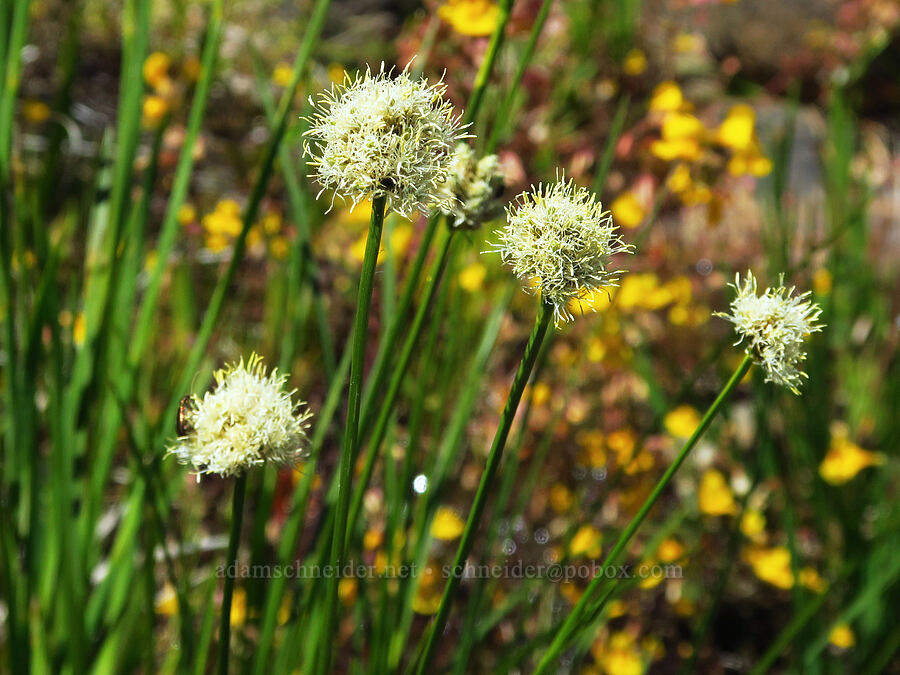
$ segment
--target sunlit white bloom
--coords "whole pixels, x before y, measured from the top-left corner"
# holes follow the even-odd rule
[[[240,474],[252,466],[265,463],[292,464],[301,457],[307,438],[306,431],[311,414],[303,402],[293,403],[294,391],[285,391],[286,376],[274,370],[268,375],[259,355],[253,354],[248,360],[227,366],[214,374],[216,386],[202,397],[194,396],[192,404],[185,409],[187,433],[177,439],[177,444],[169,449],[182,463],[189,464],[199,473],[217,473],[225,476]]]
[[[821,312],[818,305],[808,300],[809,292],[794,296],[794,287],[787,289],[783,286],[783,278],[779,278],[779,287],[766,289],[760,296],[757,292],[757,281],[750,271],[742,281],[738,273],[733,286],[737,295],[730,305],[731,313],[716,313],[721,317],[733,323],[739,336],[738,344],[746,341],[746,350],[766,372],[766,380],[785,386],[798,395],[798,387],[807,375],[799,367],[806,357],[803,345],[811,333],[821,331],[823,325],[815,324]]]
[[[442,209],[444,213],[453,217],[452,226],[461,229],[474,229],[503,212],[497,196],[503,189],[504,179],[499,166],[499,159],[495,154],[477,158],[473,149],[466,143],[458,143],[450,164],[448,177],[441,187],[441,192],[446,196],[446,204]]]
[[[573,318],[567,307],[570,301],[582,298],[599,289],[616,285],[619,272],[608,269],[613,254],[631,252],[633,247],[624,244],[610,215],[590,191],[565,180],[540,186],[522,194],[507,209],[507,225],[499,231],[500,243],[495,245],[495,249],[521,280],[535,284],[544,298],[554,306],[554,318],[557,325]]]
[[[325,190],[332,190],[336,196],[350,200],[354,207],[359,201],[386,195],[389,208],[407,217],[417,210],[426,213],[430,208],[445,206],[448,200],[439,188],[447,177],[453,150],[458,140],[467,136],[451,103],[443,98],[446,87],[442,80],[430,85],[425,78],[413,79],[406,68],[399,73],[385,72],[383,62],[380,71],[374,76],[369,70],[352,78],[348,75],[343,83],[321,94],[317,102],[309,98],[316,111],[309,120],[304,152],[315,171],[314,177]]]

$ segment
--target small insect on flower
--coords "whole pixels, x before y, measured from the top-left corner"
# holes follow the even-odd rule
[[[191,465],[198,473],[217,473],[224,476],[241,474],[252,466],[264,463],[293,464],[302,457],[307,439],[306,431],[311,413],[302,402],[293,402],[294,391],[285,391],[286,376],[274,370],[268,374],[259,355],[252,354],[248,360],[229,365],[214,374],[217,387],[201,396],[184,397],[179,407],[177,443],[168,450],[183,463]]]
[[[610,215],[590,191],[564,179],[552,184],[542,184],[528,192],[522,193],[514,203],[507,207],[507,225],[499,231],[500,243],[494,245],[494,251],[499,252],[504,263],[511,265],[516,275],[525,282],[537,282],[541,295],[554,306],[554,317],[557,325],[573,318],[567,307],[570,301],[586,297],[593,291],[616,285],[620,272],[609,270],[612,255],[633,252],[633,247],[625,244],[619,235]]]
[[[783,276],[779,280],[779,287],[767,288],[760,296],[757,292],[758,284],[752,272],[748,271],[743,281],[738,273],[733,286],[737,294],[730,306],[731,313],[715,313],[734,324],[739,340],[734,344],[747,343],[746,352],[754,357],[756,363],[766,370],[766,381],[785,386],[795,394],[799,394],[799,386],[807,375],[799,367],[806,357],[803,345],[811,333],[821,331],[824,326],[816,323],[821,313],[820,307],[807,299],[810,291],[794,297],[794,286],[788,289],[783,286]]]
[[[309,98],[316,112],[308,119],[304,152],[323,191],[332,190],[335,196],[350,200],[353,206],[366,199],[387,196],[389,208],[406,217],[417,211],[427,213],[430,208],[447,206],[448,198],[439,188],[447,178],[454,147],[457,141],[466,137],[460,115],[454,113],[452,104],[443,98],[446,87],[442,80],[430,85],[425,78],[413,79],[408,72],[409,64],[395,76],[392,71],[385,72],[383,62],[380,71],[374,75],[368,70],[354,78],[346,76],[344,83],[320,94],[317,102]]]
[[[178,436],[187,436],[193,428],[189,420],[189,416],[195,407],[193,395],[186,395],[180,399],[177,415],[176,430]]]

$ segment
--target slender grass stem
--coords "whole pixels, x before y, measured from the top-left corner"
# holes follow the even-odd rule
[[[404,344],[399,360],[393,369],[390,382],[386,393],[370,440],[363,470],[354,492],[349,518],[348,539],[360,510],[365,490],[372,474],[379,447],[384,439],[393,408],[412,357],[426,318],[437,294],[448,260],[454,238],[454,230],[449,230],[446,235],[438,257],[434,262],[424,298],[420,303]]]
[[[725,402],[752,365],[752,357],[746,355],[725,386],[706,412],[694,432],[684,445],[675,459],[660,479],[635,516],[620,536],[615,545],[605,559],[601,568],[557,633],[551,645],[540,661],[534,675],[549,672],[562,651],[574,636],[581,624],[584,617],[591,614],[591,600],[606,577],[605,570],[616,562],[638,529],[692,449],[716,416]]]
[[[231,607],[236,573],[232,575],[229,571],[233,563],[236,566],[240,535],[243,516],[243,507],[246,488],[247,477],[245,473],[236,478],[233,496],[230,532],[224,581],[223,597],[221,607],[219,642],[219,650],[218,671],[219,675],[227,675],[229,666],[230,626]]]
[[[475,497],[458,547],[450,577],[445,588],[437,614],[427,634],[425,648],[417,670],[419,675],[426,673],[437,646],[438,637],[443,633],[457,589],[479,525],[503,452],[518,405],[535,363],[553,314],[552,306],[542,301],[530,336],[509,393]]]
[[[364,361],[369,314],[374,282],[374,276],[385,216],[386,196],[374,197],[370,223],[358,292],[356,313],[354,324],[347,415],[339,467],[337,508],[332,538],[331,557],[335,570],[340,568],[345,549],[345,537],[351,492],[352,469],[357,446]],[[330,580],[326,607],[325,636],[333,636],[336,624],[339,580],[336,574]],[[326,639],[323,643],[325,672],[330,671],[331,653],[331,641]]]

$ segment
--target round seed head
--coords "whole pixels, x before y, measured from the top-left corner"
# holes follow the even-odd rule
[[[803,346],[811,333],[821,331],[823,326],[816,323],[821,313],[820,306],[808,300],[809,292],[794,296],[795,287],[787,288],[783,287],[783,277],[779,279],[779,286],[766,289],[762,294],[758,294],[758,283],[749,270],[744,280],[737,274],[733,285],[736,295],[730,306],[730,313],[716,313],[721,317],[733,323],[739,338],[735,345],[746,341],[746,353],[752,355],[756,363],[764,368],[767,381],[788,387],[794,394],[799,394],[799,386],[807,375],[801,369],[801,363],[807,358]]]
[[[473,149],[467,143],[459,143],[456,147],[450,163],[447,179],[441,186],[441,191],[445,198],[445,204],[441,210],[446,214],[452,216],[452,227],[460,229],[475,229],[483,223],[500,215],[502,207],[498,198],[504,187],[504,179],[500,170],[498,157],[491,154],[478,159]]]
[[[320,94],[317,102],[309,98],[315,110],[309,121],[304,150],[320,186],[355,205],[360,201],[381,196],[387,196],[389,208],[408,218],[415,211],[427,213],[430,208],[445,206],[449,198],[439,189],[447,177],[453,150],[457,140],[466,137],[460,122],[461,116],[454,113],[452,104],[443,98],[446,87],[442,80],[430,85],[425,78],[413,79],[406,68],[399,73],[385,72],[383,62],[380,71],[373,75],[369,70],[352,78],[346,75],[344,83]]]
[[[286,376],[274,370],[268,375],[259,355],[253,354],[247,361],[229,365],[214,374],[216,387],[201,397],[194,396],[192,405],[182,408],[187,419],[183,429],[186,433],[178,437],[176,444],[168,450],[183,463],[189,464],[199,473],[217,473],[224,476],[240,474],[252,466],[268,462],[291,465],[301,458],[307,439],[306,431],[311,414],[303,402],[293,403],[293,391],[285,391]]]
[[[566,306],[570,301],[580,299],[599,289],[616,285],[619,272],[608,269],[612,256],[618,253],[632,253],[632,247],[624,244],[610,215],[590,191],[564,180],[540,186],[522,194],[507,209],[507,224],[499,232],[500,243],[494,248],[520,279],[538,288],[543,297],[554,306],[554,317],[557,325],[573,318]]]

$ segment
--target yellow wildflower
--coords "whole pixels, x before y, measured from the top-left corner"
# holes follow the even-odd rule
[[[842,485],[853,479],[859,472],[868,467],[883,464],[885,460],[882,454],[865,450],[841,435],[832,438],[830,449],[819,467],[819,473],[823,480],[832,485]]]
[[[643,51],[639,49],[631,49],[625,56],[623,64],[623,69],[626,74],[632,76],[637,76],[646,71],[648,64],[647,58]]]
[[[684,100],[680,87],[674,81],[664,81],[654,89],[649,106],[650,110],[655,111],[677,111],[683,106]]]
[[[666,538],[660,545],[656,554],[657,558],[663,563],[671,563],[683,557],[685,552],[684,546],[674,538]]]
[[[269,249],[273,257],[278,260],[284,260],[289,256],[290,248],[287,240],[282,236],[276,236],[269,242]]]
[[[83,313],[78,313],[73,324],[73,341],[75,345],[79,347],[83,345],[86,338],[86,320]]]
[[[247,616],[246,593],[245,589],[240,587],[233,590],[232,602],[230,614],[230,622],[232,626],[237,627],[243,626]]]
[[[814,273],[812,279],[812,285],[815,295],[826,295],[831,292],[832,284],[832,275],[826,268],[819,268]]]
[[[287,87],[291,81],[293,74],[293,69],[290,63],[284,62],[280,62],[274,68],[272,76],[272,82],[279,87]]]
[[[744,536],[756,543],[760,543],[765,540],[765,531],[766,519],[763,513],[755,509],[746,509],[741,519],[740,529]]]
[[[686,439],[690,437],[699,425],[701,417],[698,411],[690,405],[682,405],[665,414],[664,425],[669,434],[680,439]]]
[[[732,107],[717,130],[716,139],[722,145],[738,152],[746,152],[751,150],[754,144],[755,138],[754,128],[755,124],[755,111],[749,105],[740,104]]]
[[[733,494],[722,473],[714,469],[709,469],[702,475],[698,496],[699,507],[702,513],[715,516],[724,515],[734,515],[737,511],[737,505],[734,499]]]
[[[629,190],[619,195],[613,202],[610,208],[615,223],[624,228],[634,228],[638,226],[643,222],[645,215],[644,209],[634,192]]]
[[[569,554],[574,557],[582,556],[583,555],[592,558],[598,558],[602,553],[602,533],[590,524],[583,524],[577,531],[573,537],[569,545]]]
[[[145,82],[153,89],[159,89],[168,79],[168,72],[171,64],[171,60],[169,56],[161,52],[152,52],[146,59],[143,65],[142,71]]]
[[[847,623],[842,623],[834,625],[829,634],[829,642],[836,647],[840,649],[847,649],[855,646],[855,634]]]
[[[791,559],[789,551],[783,546],[768,548],[753,548],[744,552],[744,558],[748,562],[759,579],[781,589],[790,589],[794,584],[794,578],[791,569]]]
[[[168,104],[164,98],[156,95],[149,95],[144,97],[142,109],[142,117],[143,123],[146,128],[152,128],[156,127],[168,112],[169,108]]]
[[[688,190],[692,184],[692,180],[689,166],[684,163],[679,163],[667,178],[666,183],[667,188],[673,193],[678,194]]]
[[[163,588],[156,597],[155,606],[156,613],[167,616],[171,616],[178,613],[178,606],[177,595],[174,588],[170,583],[166,582]]]
[[[564,485],[560,483],[556,483],[551,487],[549,496],[551,506],[557,513],[562,513],[568,510],[574,502],[574,497],[568,488]]]
[[[193,205],[189,203],[185,203],[180,206],[177,213],[177,220],[182,225],[188,225],[196,221],[196,210]]]
[[[640,652],[628,635],[624,633],[617,633],[610,637],[608,648],[604,649],[602,656],[598,660],[599,664],[607,675],[641,675],[644,671],[644,664]]]
[[[24,117],[28,122],[35,124],[39,124],[46,121],[51,116],[51,110],[49,106],[41,101],[33,100],[23,101],[21,109]]]
[[[807,566],[799,570],[798,575],[798,580],[801,585],[816,593],[823,593],[827,588],[827,584],[819,574],[815,568]]]
[[[448,507],[442,506],[437,509],[431,528],[431,533],[434,538],[443,541],[451,541],[456,539],[461,536],[465,526],[465,522],[459,516],[456,511]]]
[[[437,13],[440,18],[450,24],[454,30],[464,35],[474,37],[482,37],[491,35],[496,27],[499,16],[499,9],[496,3],[485,0],[449,0],[438,8]]]

